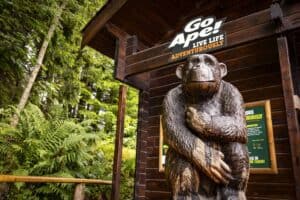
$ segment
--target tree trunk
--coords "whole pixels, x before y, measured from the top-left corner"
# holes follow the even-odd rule
[[[27,102],[30,95],[31,90],[40,69],[43,63],[44,57],[46,53],[47,48],[56,28],[59,22],[62,12],[64,9],[68,1],[64,1],[59,8],[56,14],[53,19],[47,34],[43,42],[38,54],[37,61],[31,74],[30,75],[28,82],[23,92],[17,107],[16,113],[13,116],[11,120],[11,125],[15,128],[19,121],[19,114],[21,113],[25,106]]]

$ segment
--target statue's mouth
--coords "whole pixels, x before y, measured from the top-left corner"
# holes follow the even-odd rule
[[[207,70],[204,68],[205,69],[199,68],[198,69],[190,71],[189,75],[188,76],[188,80],[192,82],[214,82],[215,80],[215,79],[211,70]]]
[[[204,83],[216,83],[216,81],[214,80],[198,80],[196,81],[190,81],[190,83],[201,83],[199,84]]]

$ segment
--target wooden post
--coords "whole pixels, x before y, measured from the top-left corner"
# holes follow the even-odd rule
[[[114,158],[113,171],[112,188],[111,199],[114,200],[119,200],[120,196],[120,175],[121,171],[122,151],[123,140],[124,130],[124,121],[125,113],[126,99],[127,87],[123,85],[121,85],[119,89],[119,99],[118,106],[117,125],[115,143]]]
[[[280,66],[281,72],[283,92],[286,111],[287,122],[289,138],[290,147],[292,158],[292,163],[295,181],[296,199],[300,199],[300,134],[299,129],[298,118],[294,103],[294,92],[290,61],[289,57],[289,53],[287,39],[286,37],[281,37],[277,39],[279,55]]]
[[[74,196],[73,200],[84,200],[85,196],[84,189],[85,189],[85,185],[83,184],[77,184],[75,188]]]

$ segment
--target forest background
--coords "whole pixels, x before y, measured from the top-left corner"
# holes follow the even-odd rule
[[[81,49],[81,31],[87,23],[104,4],[106,0],[0,0],[0,174],[26,175],[104,179],[111,180],[114,148],[114,144],[119,82],[115,81],[113,77],[114,64],[112,60],[87,47]],[[134,183],[136,135],[138,91],[129,88],[127,99],[121,181],[121,199],[132,199]],[[75,184],[54,184],[44,183],[38,184],[20,183],[0,184],[0,199],[25,199],[29,200],[42,199],[73,199]],[[85,192],[87,199],[104,199],[110,196],[111,186],[87,185]]]

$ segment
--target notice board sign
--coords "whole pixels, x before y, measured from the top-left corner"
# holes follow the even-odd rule
[[[271,113],[271,108],[269,99],[266,101],[260,101],[248,103],[245,104],[245,110],[247,127],[248,137],[248,142],[247,146],[248,146],[249,155],[250,169],[251,173],[257,173],[270,174],[277,173],[277,165],[275,151]]]
[[[250,168],[250,173],[255,174],[274,174],[278,173],[277,169],[277,165],[275,151],[272,122],[270,100],[266,100],[264,101],[251,102],[245,104],[245,110],[247,127],[248,137],[248,144]],[[168,146],[164,143],[163,138],[163,132],[161,120],[160,116],[160,128],[159,151],[159,171],[164,172],[165,158]]]

